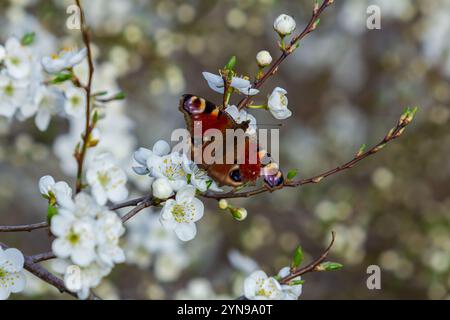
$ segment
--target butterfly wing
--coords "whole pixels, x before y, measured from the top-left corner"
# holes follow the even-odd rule
[[[266,152],[259,150],[257,142],[249,137],[244,135],[244,147],[245,152],[238,152],[239,143],[233,143],[234,148],[233,161],[228,161],[226,153],[222,151],[222,159],[217,154],[216,159],[213,163],[207,164],[201,158],[200,161],[196,161],[199,167],[207,171],[209,176],[215,180],[219,185],[225,185],[238,187],[249,181],[255,181],[263,174],[266,183],[272,188],[282,184],[282,176],[279,170],[273,171],[275,167],[274,163],[270,161],[266,164],[262,164],[261,160],[268,155]],[[227,129],[231,129],[233,133],[240,129],[244,132],[248,129],[249,123],[245,122],[238,124],[231,116],[216,105],[200,97],[189,94],[181,96],[179,108],[184,115],[187,128],[191,136],[191,157],[195,160],[195,153],[200,154],[203,158],[204,151],[214,140],[209,136],[207,131],[211,129],[219,130],[222,136],[227,140]],[[224,141],[223,146],[227,146],[227,141]],[[242,159],[242,153],[244,154],[244,159]],[[229,152],[227,147],[226,151]]]

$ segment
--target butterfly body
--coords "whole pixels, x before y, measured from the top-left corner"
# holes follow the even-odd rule
[[[216,181],[221,186],[225,185],[235,187],[239,187],[247,183],[253,183],[262,175],[267,186],[274,189],[283,183],[283,176],[276,163],[272,162],[266,151],[260,150],[256,141],[248,136],[244,134],[243,143],[243,148],[238,149],[239,143],[234,143],[232,150],[227,149],[220,155],[216,155],[214,163],[209,163],[195,157],[196,152],[202,156],[204,151],[213,143],[214,139],[213,135],[209,134],[209,130],[213,129],[220,132],[223,137],[227,138],[227,131],[231,130],[234,133],[241,129],[243,134],[249,127],[249,122],[237,123],[228,113],[224,111],[218,106],[202,98],[194,95],[186,94],[181,97],[179,108],[184,115],[187,128],[191,136],[191,155],[199,167],[207,171],[208,175]],[[232,161],[227,161],[230,157],[229,152],[233,152],[232,157]],[[227,146],[229,141],[224,141],[222,146]]]

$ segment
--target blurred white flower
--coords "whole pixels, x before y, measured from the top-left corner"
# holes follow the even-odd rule
[[[168,179],[166,178],[158,178],[153,182],[152,187],[153,196],[159,199],[166,199],[173,195],[174,191]]]
[[[9,118],[13,116],[18,108],[22,108],[25,104],[26,97],[27,93],[26,90],[29,83],[25,80],[19,80],[9,77],[4,69],[0,74],[0,115]]]
[[[62,108],[63,97],[61,93],[45,86],[41,85],[37,90],[33,100],[34,105],[36,109],[35,123],[37,127],[40,131],[45,131],[48,127],[52,115],[56,115]]]
[[[263,51],[259,51],[256,56],[256,60],[259,66],[261,67],[265,67],[271,64],[272,60],[272,56],[270,54],[267,50],[261,50]]]
[[[232,77],[232,82],[231,80],[230,86],[242,93],[246,95],[255,95],[260,92],[258,89],[252,88],[251,82],[246,79],[238,77]],[[216,92],[223,94],[224,92],[224,83],[223,78],[219,75],[214,74],[209,72],[203,72],[202,74],[208,84],[210,88]]]
[[[174,230],[179,239],[183,241],[188,241],[193,239],[197,232],[195,222],[199,220],[203,217],[204,209],[204,205],[199,199],[195,198],[196,189],[192,186],[188,185],[179,190],[174,200],[170,199],[166,201],[162,210],[160,219],[163,226],[169,230]]]
[[[179,277],[182,270],[186,267],[188,263],[188,259],[186,255],[183,251],[167,251],[169,252],[164,252],[157,256],[154,267],[155,276],[159,281],[166,282],[174,281]]]
[[[94,262],[85,267],[79,267],[79,274],[75,276],[79,277],[79,284],[81,288],[74,287],[72,286],[73,282],[72,277],[73,276],[70,271],[71,269],[67,267],[64,277],[64,281],[67,288],[73,292],[77,292],[78,298],[84,300],[88,298],[90,294],[90,289],[95,287],[99,285],[103,277],[107,275],[111,272],[111,268],[100,265]]]
[[[43,57],[41,62],[46,72],[51,73],[57,73],[75,66],[82,62],[85,58],[87,54],[87,50],[88,49],[84,48],[78,51],[79,50],[73,49],[66,49],[62,50],[59,54],[48,57]]]
[[[283,300],[297,300],[302,293],[302,284],[294,285],[286,285],[282,284],[281,287],[284,294]],[[284,267],[279,271],[278,276],[281,278],[283,278],[289,275],[290,275],[290,268],[288,267]],[[302,280],[300,276],[291,280],[291,282],[293,281],[297,281]]]
[[[76,118],[80,118],[84,116],[86,111],[86,105],[85,92],[81,88],[71,87],[65,90],[65,94],[66,100],[64,106],[65,111],[67,114]]]
[[[244,280],[244,294],[247,299],[252,300],[279,300],[283,299],[284,295],[280,283],[276,279],[272,277],[268,277],[265,272],[259,270],[254,272]]]
[[[72,194],[72,190],[66,182],[64,181],[55,182],[54,177],[47,175],[40,178],[39,183],[39,190],[42,195],[52,203],[56,203],[60,204],[63,203],[67,203],[71,201]]]
[[[294,19],[290,16],[285,14],[280,14],[275,20],[273,26],[274,30],[281,36],[285,36],[290,34],[294,31],[296,27],[296,23]]]
[[[282,120],[291,117],[292,113],[288,108],[288,98],[286,97],[287,91],[280,87],[276,87],[272,92],[268,99],[268,106],[269,110],[276,119]]]
[[[0,246],[0,300],[6,300],[10,295],[10,293],[17,293],[21,291],[25,288],[26,282],[25,275],[23,271],[24,261],[24,257],[22,253],[17,249],[11,248],[4,250]]]
[[[249,126],[247,130],[246,129],[246,134],[251,135],[255,135],[256,133],[257,125],[256,118],[245,110],[243,109],[239,110],[235,105],[231,105],[226,108],[225,111],[226,112],[239,124],[246,121],[249,121]]]
[[[97,234],[97,252],[99,264],[111,267],[116,264],[125,262],[125,255],[123,251],[119,246],[119,238],[125,233],[125,229],[121,220],[114,212],[105,210],[98,215],[95,227]]]
[[[128,195],[128,191],[126,187],[127,177],[125,172],[119,167],[115,163],[111,155],[107,153],[103,153],[94,157],[90,163],[86,175],[87,181],[92,189],[92,193],[98,204],[105,205],[108,199],[115,203],[125,200]]]
[[[26,77],[30,74],[31,70],[31,63],[30,54],[27,48],[23,46],[17,38],[11,36],[6,42],[4,48],[0,48],[0,61],[2,60],[1,58],[2,52],[4,62],[8,75],[16,79],[21,79]]]
[[[258,268],[258,264],[251,258],[247,256],[245,256],[237,250],[231,250],[228,254],[228,258],[232,266],[245,274],[249,274],[257,270]]]

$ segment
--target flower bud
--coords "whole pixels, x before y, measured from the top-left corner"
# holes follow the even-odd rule
[[[292,17],[285,14],[282,14],[276,18],[274,22],[273,26],[276,32],[281,36],[289,35],[290,34],[294,31],[296,27],[296,23],[294,19]]]
[[[223,210],[227,209],[229,205],[228,206],[228,201],[225,199],[221,199],[218,204],[219,208]]]
[[[272,57],[268,51],[264,50],[257,52],[256,58],[257,62],[260,67],[265,67],[271,64],[272,60]]]
[[[242,221],[246,219],[247,215],[247,210],[244,208],[234,208],[230,210],[234,218],[238,221]]]
[[[158,178],[153,182],[152,186],[153,196],[159,199],[166,199],[173,195],[173,190],[169,182],[166,178]]]

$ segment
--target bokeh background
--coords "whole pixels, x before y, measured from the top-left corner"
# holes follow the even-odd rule
[[[349,160],[363,143],[371,145],[379,141],[396,122],[405,106],[421,106],[416,119],[401,138],[351,170],[333,176],[320,183],[231,202],[248,209],[248,218],[240,223],[218,209],[216,201],[207,201],[206,217],[198,223],[199,235],[187,245],[178,243],[157,226],[156,213],[149,210],[130,225],[124,244],[130,262],[119,266],[95,291],[104,298],[139,299],[236,297],[242,293],[242,278],[257,266],[272,275],[287,264],[296,245],[301,244],[308,260],[320,254],[329,241],[331,229],[338,235],[329,259],[344,263],[344,269],[336,272],[308,274],[301,299],[442,299],[450,297],[450,160],[450,86],[450,1],[366,0],[339,0],[322,15],[320,27],[303,41],[299,49],[283,63],[278,72],[264,87],[261,98],[277,86],[287,89],[292,117],[281,124],[281,165],[284,169],[297,168],[301,177],[308,177]],[[92,31],[97,70],[95,88],[127,92],[127,100],[112,105],[110,113],[101,125],[104,134],[99,149],[112,152],[129,172],[129,187],[135,197],[149,191],[148,181],[131,173],[132,153],[140,146],[151,147],[159,138],[169,140],[171,131],[184,125],[182,115],[177,110],[178,96],[189,91],[218,102],[221,97],[208,88],[201,71],[217,72],[233,54],[237,56],[237,71],[252,76],[256,73],[255,53],[265,48],[277,57],[276,35],[272,28],[273,19],[281,13],[293,15],[300,31],[309,18],[313,1],[241,0],[212,1],[140,0],[83,0]],[[37,184],[40,175],[49,174],[74,183],[72,151],[79,137],[79,124],[55,116],[46,132],[38,132],[32,120],[24,122],[0,120],[0,224],[18,224],[42,221],[46,213],[46,202],[39,195]],[[37,35],[34,46],[43,55],[55,52],[67,45],[81,44],[78,31],[65,28],[66,10],[71,1],[3,0],[0,4],[0,39],[2,44],[9,36],[35,31]],[[0,234],[0,240],[29,254],[48,251],[51,243],[45,230],[21,234]],[[27,291],[13,298],[67,298],[30,275]],[[368,290],[366,268],[372,264],[380,265],[382,272],[382,290]],[[371,4],[380,5],[382,30],[368,30],[366,9]],[[278,124],[269,114],[258,110],[253,113],[260,123]]]

